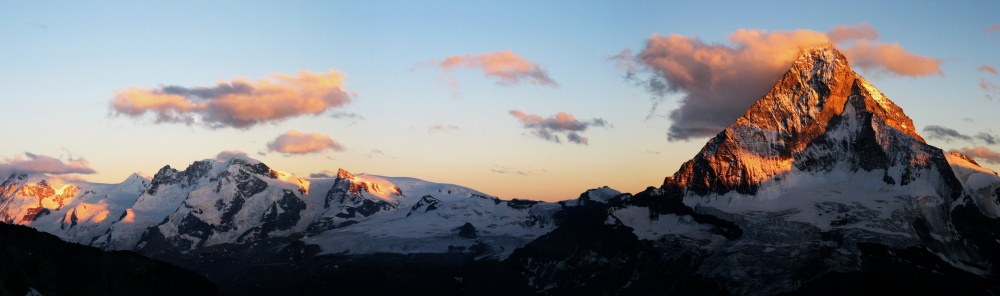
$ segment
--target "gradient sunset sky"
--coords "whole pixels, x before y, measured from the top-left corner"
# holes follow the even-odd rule
[[[832,1],[815,2],[793,1],[357,1],[302,2],[142,1],[108,6],[107,2],[0,1],[0,130],[0,169],[53,173],[94,182],[118,183],[136,170],[150,176],[166,164],[183,170],[192,162],[240,151],[276,169],[304,177],[335,173],[339,167],[355,173],[414,177],[434,182],[458,184],[501,197],[558,200],[574,198],[587,189],[606,185],[627,193],[658,185],[775,83],[803,46],[832,41],[848,58],[851,66],[907,112],[929,143],[946,150],[962,150],[993,171],[1000,168],[1000,1]]]

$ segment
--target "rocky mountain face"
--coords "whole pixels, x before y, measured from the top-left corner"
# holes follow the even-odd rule
[[[928,146],[916,132],[911,119],[904,114],[901,109],[850,68],[845,57],[831,45],[807,49],[768,93],[754,104],[748,111],[733,124],[708,142],[693,159],[685,163],[673,177],[674,181],[698,194],[737,192],[752,195],[756,193],[762,183],[794,168],[804,171],[830,170],[837,161],[846,157],[851,166],[869,171],[903,165],[913,161],[920,167],[930,166],[930,162],[946,167],[941,156],[931,161],[931,156],[940,155],[939,149]],[[887,182],[908,182],[916,172],[896,172],[884,176]]]
[[[572,227],[583,222],[564,225],[514,253],[508,261],[522,269],[535,290],[561,295],[605,289],[624,294],[641,294],[649,287],[665,293],[698,293],[756,295],[829,292],[950,293],[989,295],[1000,292],[1000,277],[997,273],[1000,193],[1000,177],[957,154],[947,154],[925,142],[915,131],[912,122],[897,106],[851,69],[843,55],[830,45],[806,50],[774,87],[731,126],[712,139],[660,187],[625,196],[578,217],[589,225]],[[594,231],[616,239],[599,239],[584,231]]]
[[[382,294],[422,291],[453,295],[564,295],[725,294],[748,295],[846,293],[1000,295],[1000,177],[961,154],[945,152],[924,142],[902,110],[852,69],[839,51],[829,45],[806,49],[769,92],[658,187],[631,194],[604,187],[586,191],[577,198],[554,203],[525,200],[503,200],[464,187],[409,178],[353,174],[342,169],[332,178],[302,179],[274,169],[244,155],[225,160],[202,160],[180,170],[166,166],[151,178],[135,174],[120,184],[97,184],[65,181],[52,176],[15,174],[0,181],[0,219],[45,231],[66,240],[109,250],[131,250],[205,274],[226,293],[243,295]]]

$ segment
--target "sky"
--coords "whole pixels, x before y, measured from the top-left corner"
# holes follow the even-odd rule
[[[931,145],[964,152],[989,169],[1000,170],[1000,17],[1000,1],[879,1],[708,1],[327,1],[321,2],[137,1],[133,3],[0,1],[0,132],[0,169],[47,173],[94,182],[119,183],[135,171],[151,176],[166,164],[182,170],[195,161],[244,153],[276,169],[304,177],[330,175],[342,168],[353,173],[414,177],[434,182],[463,185],[504,199],[519,198],[554,201],[575,198],[587,189],[605,186],[632,193],[660,184],[772,86],[802,48],[829,41],[845,53],[852,67],[904,110]]]

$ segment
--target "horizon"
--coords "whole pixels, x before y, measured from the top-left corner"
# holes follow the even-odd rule
[[[671,176],[713,136],[744,113],[787,69],[803,47],[829,41],[847,56],[850,66],[905,111],[927,143],[947,151],[960,150],[989,170],[1000,171],[1000,118],[994,115],[1000,107],[1000,57],[994,54],[1000,45],[1000,23],[991,12],[1000,10],[1000,3],[907,5],[856,2],[844,7],[869,6],[867,11],[808,10],[788,11],[789,2],[713,4],[643,2],[633,5],[518,2],[474,5],[448,1],[424,5],[409,3],[257,3],[236,14],[227,3],[168,3],[140,3],[98,8],[92,3],[70,3],[56,8],[34,3],[3,3],[0,32],[14,42],[0,50],[5,62],[0,78],[13,83],[0,91],[5,104],[0,116],[9,140],[0,149],[0,169],[22,168],[100,183],[118,183],[137,171],[151,177],[166,164],[179,170],[196,161],[240,153],[301,178],[343,170],[380,176],[405,177],[463,186],[508,200],[516,198],[549,201],[572,200],[588,189],[605,186],[634,194]]]

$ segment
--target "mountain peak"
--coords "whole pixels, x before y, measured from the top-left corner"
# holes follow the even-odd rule
[[[887,147],[895,136],[890,130],[898,131],[903,138],[910,138],[926,146],[924,139],[917,134],[911,119],[897,106],[866,80],[851,69],[845,56],[829,43],[803,50],[801,55],[771,89],[730,126],[709,141],[695,158],[685,163],[674,176],[674,181],[701,194],[712,192],[723,193],[734,190],[744,194],[754,194],[759,183],[792,169],[793,164],[800,166],[822,155],[811,152],[804,156],[806,149],[822,138],[826,141],[837,137],[827,134],[837,127],[843,128],[844,119],[856,117],[857,125],[845,132],[856,136],[847,137],[842,145],[857,144],[846,148],[852,153],[867,153],[876,150],[882,151],[877,164],[871,164],[867,155],[855,155],[852,166],[868,170],[889,163],[882,159],[888,150],[900,150]],[[913,155],[907,154],[893,159],[898,162]],[[867,142],[850,143],[863,140]]]
[[[905,115],[901,109],[865,79],[851,69],[845,56],[830,43],[818,46],[804,49],[800,56],[770,91],[753,105],[734,125],[749,124],[770,130],[797,136],[806,141],[792,141],[790,149],[795,150],[801,149],[813,135],[825,128],[831,118],[843,112],[843,108],[852,96],[862,99],[865,111],[881,118],[890,126],[925,143],[923,138],[917,134],[911,119]]]
[[[338,169],[337,177],[343,179],[352,179],[356,176],[351,173],[341,168]]]

